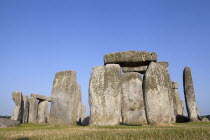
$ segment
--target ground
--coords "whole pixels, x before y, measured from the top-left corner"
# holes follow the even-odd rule
[[[123,125],[119,126],[105,126],[101,127],[97,126],[79,126],[57,125],[48,125],[26,124],[22,124],[21,126],[8,128],[0,128],[0,139],[11,140],[9,139],[26,140],[55,140],[62,140],[66,139],[75,140],[125,140],[147,139],[164,140],[178,139],[183,140],[210,140],[210,123],[196,122],[198,123],[184,123],[169,125],[158,125],[160,126],[155,125],[149,126],[151,125],[141,126],[127,126]]]

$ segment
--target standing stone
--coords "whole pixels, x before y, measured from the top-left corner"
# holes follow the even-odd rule
[[[118,125],[120,121],[121,115],[121,70],[119,65],[117,64],[108,64],[105,66],[101,66],[93,68],[89,87],[89,94],[90,114],[90,125]]]
[[[174,112],[175,116],[179,115],[183,115],[184,117],[184,108],[183,103],[179,95],[178,88],[178,83],[176,82],[172,82],[172,92],[173,98],[174,108]]]
[[[48,110],[48,101],[46,101],[40,100],[38,104],[38,112],[37,119],[37,123],[47,123],[48,122],[47,117],[48,119],[48,113],[49,115]]]
[[[127,124],[146,124],[147,122],[145,113],[145,109],[143,95],[142,83],[142,79],[141,74],[140,74],[136,72],[128,72],[122,75],[122,100],[121,104],[122,110],[122,123]]]
[[[171,114],[170,107],[169,96],[171,88],[170,76],[168,74],[168,70],[167,72],[166,68],[159,64],[154,62],[151,62],[144,77],[143,90],[144,88],[145,101],[146,113],[147,119],[150,124],[158,124],[156,123],[162,124],[167,123],[171,123]]]
[[[80,124],[81,124],[82,120],[81,120],[82,106],[82,101],[81,90],[79,93],[78,99],[79,103],[78,108],[77,119],[77,123]],[[80,90],[80,87],[79,88]]]
[[[188,116],[191,122],[192,121],[198,121],[198,115],[196,103],[195,96],[194,87],[192,78],[191,71],[189,67],[185,67],[183,74],[183,78],[184,90],[185,98],[186,106],[188,114]]]
[[[37,103],[37,99],[33,97],[30,97],[29,100],[29,115],[28,122],[31,123],[37,123],[37,115],[38,107],[37,109],[38,104]]]
[[[60,72],[57,72],[55,76],[52,91],[51,105],[50,116],[50,123],[53,124],[76,124],[77,122],[77,118],[79,102],[78,100],[79,92],[80,90],[76,80],[76,72],[74,71],[64,71]]]
[[[24,109],[23,115],[23,119],[22,123],[28,123],[29,111],[29,104],[28,97],[29,96],[23,95],[23,102],[24,106],[23,109],[24,107],[23,111]]]
[[[86,112],[86,107],[83,103],[82,105],[81,110],[81,124],[84,125],[88,125],[89,121],[88,123],[85,119],[87,117]]]
[[[23,114],[24,110],[23,108],[24,104],[23,103],[23,99],[22,92],[14,91],[12,94],[12,99],[14,100],[15,104],[15,108],[13,113],[11,117],[12,120],[20,121],[22,124],[23,118]]]

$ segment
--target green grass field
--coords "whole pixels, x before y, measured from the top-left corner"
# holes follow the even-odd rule
[[[205,123],[201,122],[199,123],[186,123],[161,126],[157,126],[153,125],[153,126],[148,125],[144,126],[105,126],[101,127],[91,126],[80,126],[58,125],[46,125],[28,124],[24,124],[20,126],[16,127],[4,128],[0,128],[0,139],[10,140],[11,139],[26,140],[30,139],[31,140],[62,140],[66,139],[75,140],[133,140],[140,139],[169,140],[177,139],[184,140],[210,140],[210,123]]]

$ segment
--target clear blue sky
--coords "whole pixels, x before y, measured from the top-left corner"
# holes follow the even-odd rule
[[[103,55],[107,53],[131,50],[156,52],[158,55],[158,61],[168,61],[170,65],[171,80],[179,82],[179,90],[181,98],[183,99],[182,73],[185,66],[191,67],[195,86],[197,104],[202,115],[210,114],[210,21],[210,0],[55,0],[0,0],[0,78],[0,115],[11,115],[14,108],[14,103],[11,95],[13,91],[21,91],[27,95],[34,93],[50,96],[54,77],[56,72],[66,70],[76,70],[78,82],[82,87],[83,103],[88,105],[88,87],[92,67],[100,65],[103,65]]]

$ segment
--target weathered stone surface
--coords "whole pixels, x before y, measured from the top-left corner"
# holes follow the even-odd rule
[[[147,70],[148,66],[139,66],[137,67],[124,67],[122,68],[124,73],[129,72],[138,72],[142,74],[145,74],[146,70]]]
[[[23,118],[23,114],[24,110],[23,105],[24,107],[23,100],[22,92],[16,91],[15,90],[12,94],[12,99],[14,100],[15,104],[15,108],[13,113],[11,117],[12,120],[14,120],[22,122]]]
[[[50,123],[53,124],[77,124],[77,118],[79,102],[78,98],[80,90],[78,83],[77,85],[76,76],[76,72],[74,71],[60,71],[62,72],[57,72],[55,76],[52,91],[51,103],[50,118]]]
[[[155,53],[151,53],[144,51],[122,51],[124,52],[119,52],[107,54],[104,56],[104,60],[105,64],[122,64],[120,65],[125,67],[128,66],[141,66],[143,64],[148,64],[152,61],[157,61],[157,54]]]
[[[77,123],[80,124],[81,124],[82,119],[81,121],[82,106],[82,96],[80,91],[79,93],[78,99],[79,103],[78,108],[77,119]],[[80,87],[79,88],[80,90]]]
[[[119,65],[117,64],[108,64],[105,66],[101,66],[93,68],[89,87],[89,94],[90,114],[90,125],[115,125],[119,124],[121,116],[121,70]]]
[[[202,120],[202,122],[209,122],[209,119],[207,117],[203,117]]]
[[[51,102],[51,97],[49,97],[42,95],[33,93],[29,96],[32,97],[33,97],[39,100],[45,100]]]
[[[122,75],[122,100],[121,104],[122,110],[122,123],[127,124],[147,124],[147,120],[146,119],[144,102],[143,95],[142,83],[142,79],[141,74],[140,74],[136,72],[129,72]]]
[[[143,86],[145,98],[146,113],[147,119],[150,124],[157,123],[161,124],[164,123],[171,123],[171,114],[170,107],[169,96],[171,88],[171,84],[170,77],[168,74],[168,71],[161,65],[157,63],[151,62],[144,77],[144,81]]]
[[[28,101],[29,101],[29,115],[28,122],[31,123],[37,123],[37,116],[38,106],[37,99],[33,97],[30,97]]]
[[[37,123],[48,123],[48,119],[47,121],[49,113],[48,112],[48,101],[46,101],[40,100],[38,104],[38,112],[37,119]]]
[[[29,111],[29,105],[28,96],[24,95],[23,96],[23,110],[24,110],[23,114],[23,118],[22,123],[28,123]]]
[[[179,95],[178,89],[173,89],[171,90],[173,95],[174,110],[174,114],[177,115],[184,115],[182,116],[186,115],[184,113],[184,106],[182,101]]]
[[[172,82],[172,89],[178,89],[178,83],[176,82]]]
[[[0,128],[8,127],[12,127],[20,125],[20,121],[17,121],[5,118],[0,118]]]
[[[88,125],[90,123],[86,121],[85,120],[86,116],[87,117],[86,111],[86,107],[83,103],[82,105],[81,112],[81,124],[84,125]]]
[[[185,67],[183,74],[183,78],[184,90],[185,98],[186,106],[188,114],[188,116],[191,122],[192,121],[198,121],[198,115],[196,103],[195,96],[194,87],[192,77],[191,71],[189,67]]]
[[[168,70],[169,65],[168,62],[162,61],[158,62],[156,62],[166,68]]]

